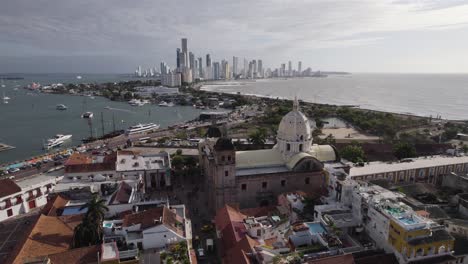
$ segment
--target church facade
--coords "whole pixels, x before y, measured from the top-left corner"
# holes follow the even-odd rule
[[[283,117],[278,128],[277,139],[277,144],[271,149],[247,151],[236,151],[230,139],[225,137],[214,138],[207,138],[199,144],[200,164],[205,176],[205,183],[209,196],[209,209],[214,212],[226,204],[237,206],[241,208],[264,206],[275,204],[277,195],[281,193],[302,190],[312,195],[322,194],[327,185],[327,174],[322,163],[336,161],[338,157],[335,148],[329,145],[321,145],[313,144],[312,133],[309,120],[299,109],[299,103],[295,99],[293,110]]]

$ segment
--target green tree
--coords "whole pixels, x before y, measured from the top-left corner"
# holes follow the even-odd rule
[[[73,242],[73,247],[76,248],[99,244],[102,240],[103,230],[102,224],[106,211],[109,211],[105,200],[101,199],[96,195],[93,195],[92,199],[82,206],[81,205],[80,210],[87,209],[82,221],[79,225],[75,227],[74,231]]]
[[[249,134],[249,141],[254,144],[261,145],[265,144],[267,136],[267,132],[265,128],[260,128]]]
[[[413,145],[410,144],[406,142],[400,142],[395,145],[394,144],[393,150],[395,157],[400,160],[402,159],[414,157],[416,156],[416,151]]]
[[[361,162],[365,160],[365,155],[364,151],[361,146],[354,144],[346,146],[342,149],[341,149],[340,153],[341,157],[354,163],[359,162]]]

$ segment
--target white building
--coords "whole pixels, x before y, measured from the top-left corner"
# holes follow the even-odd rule
[[[147,153],[140,153],[136,151],[127,151],[118,151],[117,154],[116,169],[117,175],[121,178],[127,178],[131,179],[136,178],[142,178],[146,190],[161,188],[171,185],[171,162],[169,154],[165,152],[155,154]]]
[[[173,71],[170,71],[166,74],[162,74],[161,77],[161,84],[165,86],[172,87],[177,87],[181,85],[182,81],[181,73]]]
[[[0,222],[21,214],[27,213],[32,209],[44,206],[47,202],[47,198],[49,194],[54,188],[57,183],[62,177],[53,177],[41,175],[31,178],[17,181],[16,182],[9,179],[0,180]]]
[[[191,222],[185,215],[185,205],[176,205],[174,206],[166,206],[153,208],[127,215],[121,220],[103,221],[104,235],[104,241],[107,242],[121,240],[124,238],[128,245],[140,246],[144,249],[159,248],[163,248],[169,245],[185,241],[190,245],[192,237]]]
[[[135,87],[136,91],[135,94],[137,94],[141,97],[146,98],[152,98],[154,94],[155,95],[159,95],[157,96],[164,95],[174,95],[179,93],[179,89],[177,88],[172,88],[161,86],[144,86],[142,87]]]

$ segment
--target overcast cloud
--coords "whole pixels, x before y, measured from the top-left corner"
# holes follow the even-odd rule
[[[0,0],[0,72],[132,72],[137,65],[156,66],[163,60],[174,66],[175,60],[175,49],[180,46],[180,37],[189,37],[189,47],[198,57],[210,53],[215,60],[227,59],[232,60],[232,56],[263,59],[267,66],[277,67],[281,62],[302,60],[304,65],[315,69],[372,72],[468,72],[468,1],[456,0],[393,0],[254,0],[227,1],[221,0],[140,0],[136,1],[120,0],[13,0]]]

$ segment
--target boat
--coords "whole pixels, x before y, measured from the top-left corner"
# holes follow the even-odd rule
[[[149,103],[149,101],[147,100],[143,100],[133,99],[128,102],[128,103],[133,106],[142,106]]]
[[[11,99],[11,98],[6,96],[5,93],[5,91],[3,91],[3,94],[2,99],[4,104],[8,104],[9,102],[7,101]]]
[[[157,130],[160,126],[160,125],[152,123],[147,123],[149,124],[141,124],[135,125],[130,127],[125,131],[126,135],[136,134],[139,133],[143,133],[152,131]]]
[[[61,145],[66,141],[70,139],[71,139],[72,135],[69,135],[57,134],[55,137],[47,140],[46,144],[44,144],[44,149],[49,149],[60,146]]]
[[[82,76],[78,75],[77,77],[76,75],[76,79],[82,79]]]
[[[163,107],[173,107],[174,105],[174,103],[170,102],[168,103],[164,101],[163,101],[159,103],[158,106]]]
[[[94,114],[91,112],[87,112],[83,113],[81,117],[84,118],[89,119],[93,118]]]
[[[56,106],[56,109],[59,110],[67,110],[67,106],[64,105],[64,104],[60,104]]]

